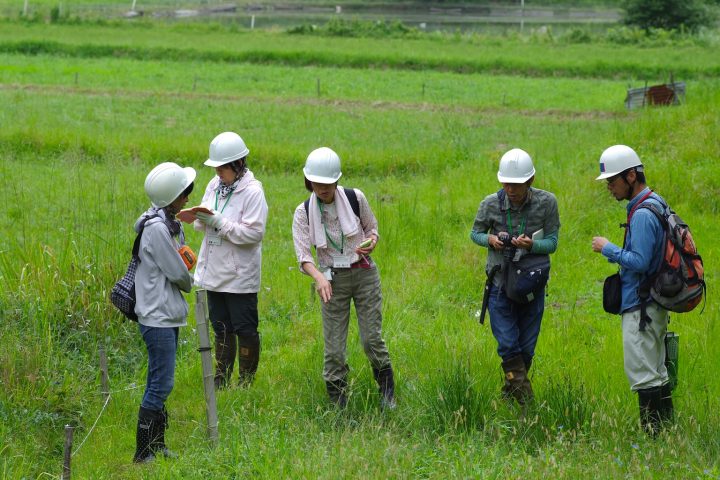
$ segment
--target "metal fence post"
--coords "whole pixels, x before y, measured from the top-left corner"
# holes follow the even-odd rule
[[[206,405],[207,423],[207,428],[208,436],[212,444],[216,445],[218,441],[218,420],[215,393],[213,368],[213,364],[209,336],[209,328],[207,316],[207,292],[203,289],[196,290],[196,304],[195,309],[197,330],[199,341],[199,351],[201,355],[203,382]]]

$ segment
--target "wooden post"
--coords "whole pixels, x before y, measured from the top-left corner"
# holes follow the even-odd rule
[[[320,80],[321,79],[317,78],[316,88],[317,92],[317,96],[320,97]]]
[[[103,395],[104,400],[107,400],[110,395],[109,383],[108,366],[107,358],[106,353],[104,346],[101,344],[99,348],[99,356],[101,379],[101,392]]]
[[[78,72],[75,72],[74,79],[75,86],[76,85],[78,85]]]
[[[74,427],[69,425],[65,425],[65,431],[64,454],[63,472],[60,480],[70,480],[71,476],[71,458],[73,438],[73,433]]]
[[[520,27],[520,31],[522,32],[524,28],[524,8],[525,4],[524,0],[521,0],[521,12]]]
[[[422,98],[424,101],[425,97],[425,89],[426,87],[424,82],[422,85]]]
[[[251,20],[250,29],[253,30],[255,25],[255,16],[254,13],[251,17]]]
[[[194,76],[192,91],[194,92],[196,89],[197,80],[197,76]]]
[[[218,440],[218,420],[215,393],[212,355],[211,351],[209,335],[209,327],[207,317],[207,292],[203,289],[196,290],[196,304],[195,309],[197,330],[199,341],[199,350],[201,357],[204,392],[206,401],[207,427],[208,436],[213,446],[217,444]]]

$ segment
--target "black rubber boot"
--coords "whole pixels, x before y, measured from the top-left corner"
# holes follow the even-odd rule
[[[154,432],[154,440],[150,446],[151,450],[155,456],[163,455],[166,458],[177,458],[177,454],[167,448],[165,441],[165,432],[169,425],[169,419],[167,411],[164,407],[163,409],[160,418],[156,425],[156,428]]]
[[[661,398],[662,396],[660,411],[660,416],[662,421],[665,426],[667,426],[674,423],[674,409],[672,399],[672,387],[669,382],[661,387]]]
[[[216,334],[215,339],[216,373],[215,372],[214,383],[216,389],[220,389],[226,387],[231,376],[236,355],[236,337],[234,333],[225,332],[224,336]]]
[[[238,336],[239,368],[239,386],[249,386],[253,381],[259,364],[261,344],[259,333],[252,336]]]
[[[391,366],[379,370],[373,367],[373,374],[376,381],[378,383],[380,396],[380,406],[381,410],[393,410],[397,407],[394,394],[394,374]]]
[[[641,428],[651,437],[654,438],[658,435],[662,428],[663,420],[662,416],[663,406],[663,387],[659,386],[638,390]]]
[[[338,380],[332,381],[326,381],[326,387],[330,401],[333,404],[339,408],[342,409],[346,408],[347,404],[347,382],[346,377]]]
[[[136,434],[136,450],[133,458],[133,462],[138,463],[145,463],[153,461],[155,457],[151,446],[156,442],[156,433],[158,428],[158,424],[162,421],[162,411],[147,409],[141,406],[139,410]]]

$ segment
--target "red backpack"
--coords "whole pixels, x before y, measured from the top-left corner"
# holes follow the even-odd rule
[[[651,299],[667,310],[679,313],[689,312],[695,308],[701,301],[706,290],[702,258],[698,253],[688,225],[664,202],[662,211],[650,202],[642,204],[639,208],[645,208],[651,211],[659,220],[664,229],[663,250],[664,255],[657,271],[641,284],[638,293],[641,299],[646,302]]]

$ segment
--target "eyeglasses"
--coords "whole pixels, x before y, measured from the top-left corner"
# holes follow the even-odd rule
[[[621,175],[619,174],[617,174],[613,176],[606,179],[608,185],[609,185],[616,181]]]

